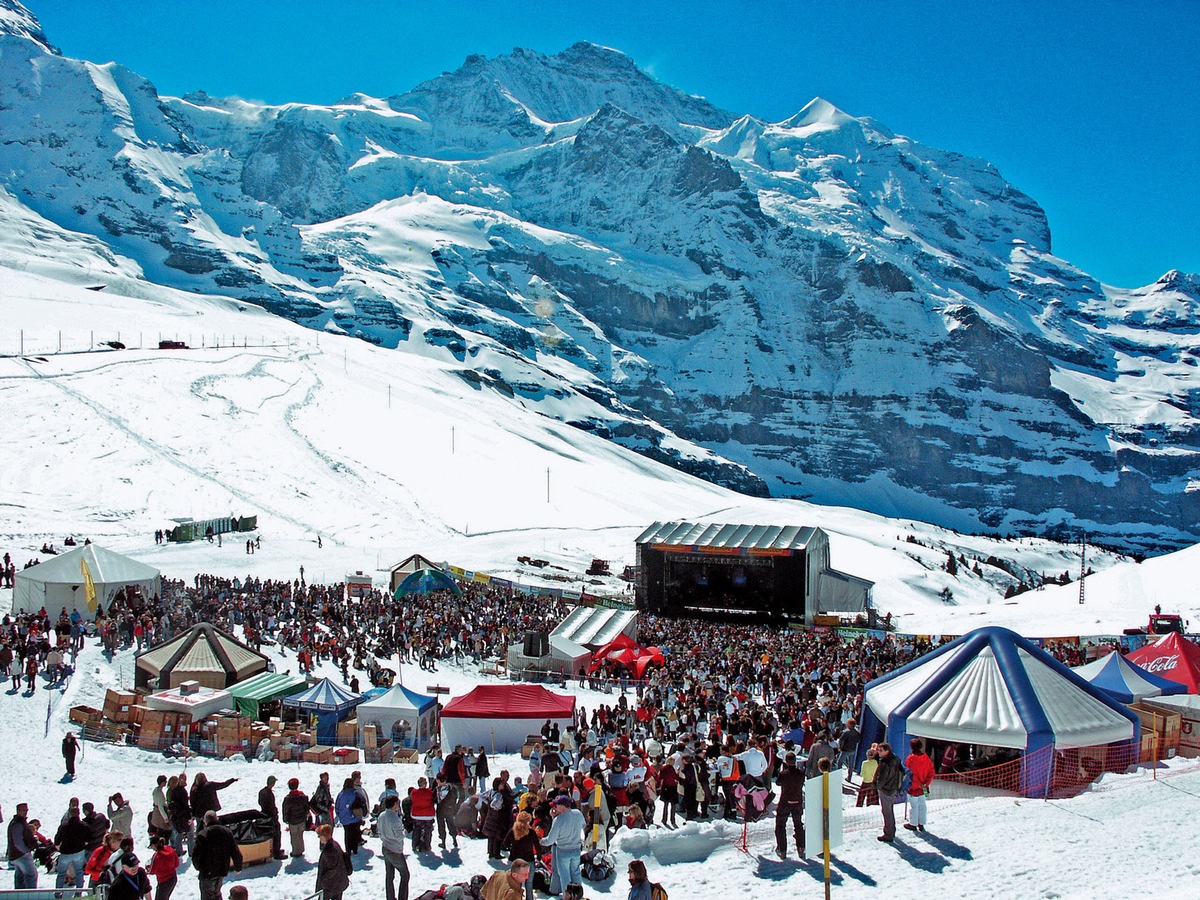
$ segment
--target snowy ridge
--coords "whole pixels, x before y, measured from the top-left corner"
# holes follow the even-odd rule
[[[0,203],[57,226],[59,239],[99,242],[153,283],[236,298],[319,330],[346,334],[458,367],[479,385],[654,458],[752,494],[769,493],[923,518],[966,531],[1075,535],[1082,529],[1114,545],[1152,551],[1200,540],[1200,444],[1196,344],[1200,290],[1195,277],[1176,273],[1137,291],[1112,291],[1054,254],[1044,211],[985,162],[929,148],[818,98],[780,124],[739,117],[653,80],[621,52],[584,43],[552,56],[520,50],[494,60],[471,56],[460,68],[386,100],[356,94],[329,108],[297,103],[271,107],[201,94],[161,99],[148,82],[118,65],[98,66],[53,55],[28,10],[6,2],[7,35],[0,44]]]

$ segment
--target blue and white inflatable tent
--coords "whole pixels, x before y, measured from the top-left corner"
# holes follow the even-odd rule
[[[1024,796],[1045,797],[1049,791],[1052,771],[1048,755],[1037,752],[1050,747],[1066,749],[1141,739],[1139,718],[1028,640],[1005,628],[987,627],[969,633],[866,685],[859,759],[872,742],[886,740],[902,760],[907,754],[911,736],[1023,750],[1020,789]]]

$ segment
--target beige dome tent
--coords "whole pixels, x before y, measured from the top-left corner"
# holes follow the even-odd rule
[[[167,689],[177,687],[185,681],[196,681],[205,686],[221,690],[268,669],[268,658],[238,641],[230,634],[208,623],[201,623],[172,639],[138,654],[135,661],[135,683],[138,688]]]

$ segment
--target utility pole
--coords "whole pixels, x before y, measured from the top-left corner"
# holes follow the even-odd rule
[[[1081,557],[1079,581],[1079,605],[1085,604],[1085,583],[1086,561],[1086,531],[1081,536]]]

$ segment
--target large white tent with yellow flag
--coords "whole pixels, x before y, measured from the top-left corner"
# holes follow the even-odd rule
[[[64,611],[69,614],[76,609],[87,619],[93,618],[98,604],[107,609],[115,595],[125,586],[138,586],[147,597],[157,595],[161,589],[161,577],[158,569],[95,544],[86,544],[66,551],[46,561],[16,573],[13,597],[13,612],[36,612],[44,608],[53,621]]]

